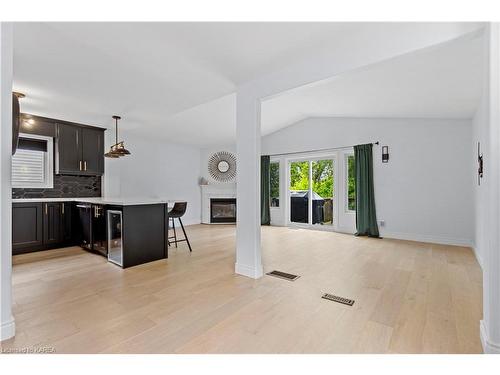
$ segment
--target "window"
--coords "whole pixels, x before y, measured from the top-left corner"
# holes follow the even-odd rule
[[[53,188],[53,141],[52,137],[48,137],[35,135],[20,134],[18,148],[12,159],[12,186],[16,188]]]
[[[355,162],[354,155],[351,154],[346,156],[346,166],[347,186],[346,190],[347,194],[347,211],[356,211],[356,202],[355,179]]]
[[[279,179],[279,162],[271,162],[270,165],[270,203],[271,207],[279,207],[280,186]]]

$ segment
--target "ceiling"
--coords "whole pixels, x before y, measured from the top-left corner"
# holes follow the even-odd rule
[[[121,125],[125,131],[169,139],[175,142],[204,146],[218,142],[231,142],[235,136],[235,90],[238,85],[327,49],[345,33],[351,33],[362,26],[355,23],[16,23],[14,31],[14,89],[28,94],[21,104],[23,112],[108,127],[112,126],[111,114],[120,114],[123,118]],[[354,116],[471,117],[480,91],[480,43],[476,40],[461,40],[439,48],[405,56],[327,81],[285,93],[263,103],[262,132],[267,134],[304,117],[317,116]],[[366,28],[371,24],[360,24]]]
[[[23,102],[23,110],[38,114],[100,124],[111,123],[111,115],[117,113],[123,116],[123,127],[128,123],[140,128],[162,123],[171,115],[234,92],[237,85],[282,66],[324,47],[332,36],[351,28],[350,24],[328,23],[16,23],[14,30],[14,89],[27,93],[27,98]]]
[[[408,54],[357,71],[353,71],[331,79],[284,93],[262,103],[262,127],[266,135],[308,117],[372,117],[448,118],[468,119],[473,117],[481,96],[482,68],[482,39],[480,35],[473,38],[466,38],[454,41],[438,47],[432,47],[426,50]]]

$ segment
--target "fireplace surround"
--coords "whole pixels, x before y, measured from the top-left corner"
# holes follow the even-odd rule
[[[236,199],[236,184],[229,184],[231,183],[224,184],[212,183],[214,184],[201,185],[201,202],[202,224],[224,224],[224,222],[213,222],[211,219],[211,199]],[[232,221],[231,224],[236,222]]]

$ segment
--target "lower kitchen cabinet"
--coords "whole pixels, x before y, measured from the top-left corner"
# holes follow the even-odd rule
[[[49,202],[47,203],[14,203],[12,207],[12,245],[13,255],[34,251],[49,249],[73,244],[72,226],[73,216],[72,204],[69,202]]]
[[[87,250],[97,252],[104,256],[107,256],[107,245],[106,224],[105,207],[101,205],[95,205],[88,203],[83,203],[77,202],[75,207],[77,220],[77,224],[76,226],[80,231],[77,242],[79,245]]]
[[[43,219],[43,241],[44,245],[53,245],[62,242],[63,238],[63,224],[62,203],[43,203],[44,210]]]
[[[62,236],[63,242],[73,242],[76,237],[77,231],[75,227],[75,217],[73,208],[74,204],[71,202],[65,202],[61,204],[62,206],[62,212],[63,232]]]
[[[31,249],[36,249],[43,246],[43,212],[42,203],[19,203],[13,204],[12,213],[12,242],[13,254],[18,254],[31,251]]]
[[[122,253],[117,256],[122,261],[111,260],[125,268],[163,259],[168,258],[168,251],[166,245],[166,227],[165,222],[166,204],[149,204],[147,205],[108,206],[108,223],[110,234],[110,255],[113,256],[117,250]]]
[[[168,258],[166,217],[167,209],[166,204],[162,202],[146,204],[141,203],[124,205],[120,204],[97,204],[86,202],[77,202],[46,201],[33,203],[13,203],[12,208],[13,223],[12,232],[12,249],[13,255],[37,251],[46,250],[78,245],[85,249],[107,257],[111,261],[124,268]]]

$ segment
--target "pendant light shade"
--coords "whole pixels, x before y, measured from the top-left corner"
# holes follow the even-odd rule
[[[111,158],[118,158],[122,156],[130,155],[132,153],[125,148],[124,143],[123,141],[119,142],[118,141],[118,120],[122,119],[121,118],[120,116],[115,115],[111,117],[115,120],[115,137],[116,143],[110,147],[110,151],[109,151],[103,155],[106,157]]]
[[[111,150],[104,154],[105,157],[110,158],[119,158],[119,155],[115,153],[114,152],[113,146],[112,145]]]
[[[117,144],[114,152],[120,156],[130,155],[130,151],[127,150],[124,146],[123,141]]]

